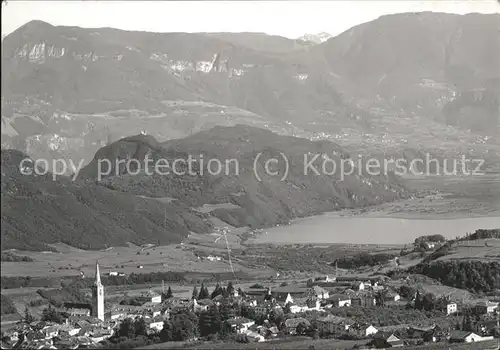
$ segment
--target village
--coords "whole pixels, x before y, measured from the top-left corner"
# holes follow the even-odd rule
[[[36,320],[27,312],[21,320],[7,327],[2,326],[2,348],[72,349],[83,348],[136,347],[151,344],[175,341],[195,342],[200,341],[228,341],[244,343],[269,342],[292,337],[308,337],[312,339],[330,339],[333,345],[340,340],[356,341],[356,348],[385,348],[424,345],[430,343],[474,343],[493,340],[500,335],[498,324],[499,312],[499,303],[483,300],[465,304],[447,297],[436,298],[430,293],[423,295],[410,284],[402,284],[398,291],[386,285],[383,278],[364,278],[352,276],[317,276],[306,281],[282,282],[278,284],[255,283],[245,288],[235,287],[231,280],[224,286],[220,282],[210,292],[205,285],[194,286],[191,298],[174,296],[170,287],[166,290],[165,285],[119,303],[107,305],[98,262],[92,288],[92,304],[66,303],[60,308],[50,307],[45,309],[41,320]],[[388,313],[421,312],[423,316],[422,320],[411,323],[379,321]]]

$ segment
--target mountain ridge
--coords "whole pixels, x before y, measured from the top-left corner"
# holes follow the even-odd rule
[[[460,153],[469,151],[460,140],[473,144],[484,135],[498,135],[500,101],[500,73],[495,74],[494,63],[500,49],[499,36],[494,35],[500,22],[500,15],[459,15],[435,13],[389,15],[354,27],[322,44],[297,49],[293,39],[250,33],[156,33],[129,31],[108,28],[86,29],[31,22],[6,37],[2,55],[4,98],[2,109],[2,146],[19,149],[35,157],[76,157],[88,159],[111,138],[115,140],[141,131],[140,124],[161,141],[184,136],[219,125],[247,124],[306,138],[335,140],[354,150],[385,152],[387,136],[392,148],[409,147]],[[453,140],[440,143],[428,132],[435,128]],[[367,144],[366,138],[376,141]]]
[[[18,151],[2,150],[2,244],[4,248],[47,250],[47,244],[62,242],[82,249],[100,249],[110,245],[154,243],[180,243],[190,232],[210,233],[213,227],[210,218],[216,218],[232,226],[259,228],[288,223],[290,219],[346,208],[365,206],[407,197],[412,194],[399,183],[396,177],[380,176],[349,175],[342,179],[340,172],[316,175],[312,172],[303,173],[301,163],[305,154],[312,152],[329,156],[338,162],[349,156],[338,145],[324,141],[312,142],[305,139],[278,135],[263,129],[239,125],[234,127],[217,127],[197,133],[187,138],[160,143],[148,135],[137,135],[116,141],[98,151],[94,159],[77,175],[75,182],[61,175],[54,181],[51,174],[26,176],[20,173],[20,160],[27,156]],[[240,172],[210,174],[205,165],[195,164],[196,173],[147,173],[145,159],[168,160],[170,165],[177,159],[186,159],[190,155],[198,159],[203,154],[207,160],[214,157],[221,160],[238,159]],[[265,160],[285,154],[290,162],[289,174],[282,180],[265,172]],[[100,179],[97,172],[99,159],[108,159],[111,165],[123,163]],[[206,204],[215,205],[215,209],[206,214],[197,211]],[[145,164],[138,172],[126,160],[137,160],[131,164]],[[313,163],[320,171],[322,158]],[[284,173],[282,164],[274,170]],[[204,175],[200,175],[199,169],[205,169]],[[260,175],[260,179],[255,175],[254,168]],[[261,160],[256,157],[261,152]]]

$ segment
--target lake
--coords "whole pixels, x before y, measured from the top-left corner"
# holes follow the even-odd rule
[[[464,236],[467,232],[471,233],[478,229],[487,229],[500,228],[500,217],[483,217],[451,219],[435,219],[372,217],[355,216],[351,217],[341,217],[334,212],[322,215],[298,219],[290,225],[271,228],[251,240],[254,243],[296,244],[319,243],[330,244],[341,243],[364,244],[403,244],[412,243],[415,238],[423,235],[440,234],[447,238],[454,238],[458,236]]]

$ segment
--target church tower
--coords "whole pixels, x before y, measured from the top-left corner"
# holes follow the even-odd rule
[[[102,321],[104,321],[104,288],[101,282],[100,276],[99,265],[97,261],[96,266],[96,272],[95,281],[92,287],[92,316],[97,318]]]

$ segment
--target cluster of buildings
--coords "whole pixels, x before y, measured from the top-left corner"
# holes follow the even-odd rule
[[[64,349],[71,349],[92,347],[114,335],[123,319],[140,317],[144,318],[148,331],[152,333],[161,331],[164,322],[168,317],[168,310],[166,313],[161,303],[161,295],[150,291],[135,299],[140,302],[141,306],[127,305],[113,305],[106,310],[104,302],[105,295],[98,264],[96,264],[96,271],[95,280],[92,286],[92,304],[76,303],[65,303],[64,307],[55,310],[64,316],[64,323],[59,323],[47,321],[37,321],[27,324],[24,320],[18,323],[3,333],[2,348]]]
[[[259,288],[235,289],[228,295],[219,295],[211,299],[184,298],[174,297],[162,300],[162,295],[151,291],[134,298],[133,305],[121,304],[109,305],[105,310],[104,297],[104,289],[100,278],[99,265],[96,263],[96,274],[92,289],[92,304],[67,303],[63,311],[66,316],[62,324],[51,322],[34,322],[30,324],[20,322],[4,334],[3,344],[17,347],[45,349],[93,347],[117,333],[122,320],[144,318],[148,334],[159,333],[163,328],[164,322],[179,311],[188,310],[198,314],[206,312],[214,305],[220,306],[225,300],[229,300],[232,306],[237,305],[252,311],[252,319],[234,315],[227,322],[235,333],[243,335],[254,341],[260,342],[277,337],[281,334],[296,335],[313,326],[318,335],[337,337],[345,334],[358,338],[369,338],[371,346],[380,348],[404,346],[404,342],[396,334],[394,329],[402,330],[411,336],[420,336],[429,341],[436,341],[444,338],[456,342],[475,342],[493,338],[485,336],[496,326],[494,322],[485,322],[477,332],[447,331],[446,335],[438,326],[426,327],[404,325],[385,327],[381,327],[355,321],[348,318],[335,316],[328,310],[334,308],[365,307],[374,307],[381,301],[374,296],[384,295],[384,305],[402,305],[401,295],[385,287],[380,279],[361,279],[357,277],[319,277],[304,284],[284,285],[273,288]],[[477,304],[473,310],[479,315],[491,315],[498,312],[498,303],[482,302]],[[280,325],[268,322],[273,311],[281,310],[284,317]],[[457,304],[451,302],[446,305],[446,314],[451,315],[459,312]],[[306,319],[307,311],[315,311],[314,320]],[[256,324],[257,319],[264,320],[264,323]]]

